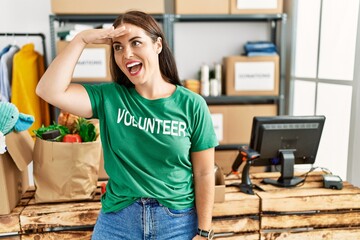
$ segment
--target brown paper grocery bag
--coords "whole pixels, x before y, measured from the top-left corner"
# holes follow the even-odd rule
[[[70,143],[46,141],[36,137],[33,155],[33,171],[35,187],[35,202],[54,202],[92,199],[94,191],[97,187],[98,174],[99,168],[101,149],[101,145],[99,140],[93,142],[77,143]]]

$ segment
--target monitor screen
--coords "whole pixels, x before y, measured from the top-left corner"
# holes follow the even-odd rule
[[[271,181],[269,182],[265,181],[265,183],[270,183],[284,187],[293,186],[299,183],[293,179],[293,174],[294,164],[313,164],[315,161],[325,120],[325,116],[274,116],[270,117],[254,117],[253,122],[250,143],[249,147],[260,154],[259,158],[252,162],[252,166],[260,166],[281,165],[281,178],[275,182]]]
[[[253,122],[250,143],[250,148],[260,153],[260,158],[253,163],[253,165],[263,166],[280,164],[279,151],[284,150],[288,150],[293,151],[295,158],[295,164],[314,164],[324,124],[325,118],[324,116],[274,116],[272,117],[254,117]]]

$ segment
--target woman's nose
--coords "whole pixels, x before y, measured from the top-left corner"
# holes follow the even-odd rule
[[[134,55],[133,54],[131,47],[127,46],[124,48],[124,57],[126,58],[130,58]]]

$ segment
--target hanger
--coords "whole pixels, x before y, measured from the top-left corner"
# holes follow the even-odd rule
[[[42,41],[42,47],[44,58],[44,60],[45,70],[47,66],[46,55],[47,57],[46,50],[45,39],[45,35],[42,33],[29,33],[27,32],[23,33],[19,33],[9,32],[11,33],[5,32],[0,32],[0,36],[5,36],[5,38],[9,36],[12,36],[13,38],[13,44],[16,45],[16,37],[26,37],[28,40],[30,36],[40,37]]]

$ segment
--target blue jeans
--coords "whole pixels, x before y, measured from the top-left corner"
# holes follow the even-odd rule
[[[176,210],[170,209],[158,203],[156,199],[142,198],[126,208],[116,212],[110,213],[105,213],[101,211],[99,215],[93,231],[92,240],[111,240],[116,239],[139,240],[164,240],[168,239],[175,240],[191,240],[196,234],[198,221],[195,207],[182,210]]]

